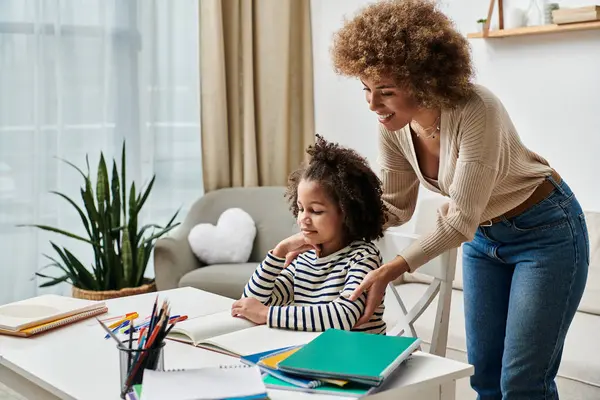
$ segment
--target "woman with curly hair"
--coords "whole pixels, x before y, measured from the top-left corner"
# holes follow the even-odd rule
[[[279,243],[258,267],[244,289],[242,298],[232,305],[232,315],[246,318],[258,324],[266,324],[270,327],[306,331],[323,331],[329,328],[361,331],[378,334],[386,333],[386,325],[383,319],[384,306],[382,298],[371,316],[360,324],[356,323],[365,310],[366,295],[360,296],[351,301],[349,297],[368,273],[380,267],[382,261],[380,253],[373,241],[381,237],[386,219],[386,210],[382,198],[381,182],[363,157],[354,151],[326,141],[318,135],[316,144],[308,149],[310,160],[307,166],[291,174],[286,195],[292,212],[297,219],[301,231]]]
[[[412,272],[447,250],[463,245],[463,275],[468,361],[476,367],[470,383],[481,399],[558,399],[555,380],[566,334],[579,303],[586,283],[589,260],[588,234],[581,207],[567,184],[545,159],[525,146],[502,103],[489,89],[471,82],[473,69],[467,40],[454,29],[452,23],[430,0],[379,1],[367,6],[336,33],[332,50],[334,68],[340,74],[361,79],[370,110],[376,113],[379,121],[379,160],[384,193],[383,198],[391,213],[390,225],[402,225],[413,216],[420,184],[450,199],[438,210],[435,229],[404,250],[393,260],[367,275],[351,299],[368,292],[368,301],[363,320],[367,320],[384,295],[386,285],[406,272]]]

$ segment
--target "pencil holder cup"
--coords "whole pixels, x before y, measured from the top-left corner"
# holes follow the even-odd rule
[[[124,399],[127,392],[135,385],[142,383],[144,370],[148,369],[160,371],[164,371],[164,349],[165,343],[164,341],[150,348],[139,348],[137,339],[132,339],[130,344],[130,340],[126,340],[122,341],[123,345],[117,345],[119,353],[120,380],[121,388],[121,398]]]

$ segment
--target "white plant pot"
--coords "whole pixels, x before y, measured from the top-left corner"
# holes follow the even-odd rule
[[[522,27],[526,25],[526,15],[524,10],[517,8],[511,8],[505,16],[505,29],[513,29]]]

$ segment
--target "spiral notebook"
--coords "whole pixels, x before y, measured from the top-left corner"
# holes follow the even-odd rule
[[[50,294],[47,294],[15,302],[0,306],[0,330],[4,331],[21,332],[51,322],[58,321],[73,316],[90,312],[97,312],[97,310],[105,308],[105,303],[100,301],[94,301]]]
[[[196,369],[161,371],[145,370],[141,390],[140,400],[187,400],[191,399],[200,400],[225,399],[246,400],[268,399],[267,392],[259,367],[240,364],[230,366],[208,367]]]
[[[309,393],[347,397],[354,397],[359,398],[376,392],[377,388],[358,384],[351,383],[343,387],[328,383],[324,383],[321,385],[314,387],[302,387],[294,385],[284,380],[279,379],[275,376],[269,375],[265,375],[263,379],[266,387],[273,389]]]
[[[79,321],[90,318],[94,316],[108,312],[108,307],[103,307],[101,308],[95,309],[56,320],[48,322],[17,331],[0,329],[0,334],[21,337],[30,337],[45,332],[61,327],[66,326]]]

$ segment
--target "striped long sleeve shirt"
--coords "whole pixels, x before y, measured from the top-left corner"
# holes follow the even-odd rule
[[[361,241],[355,241],[346,247],[328,256],[318,258],[314,251],[308,251],[298,256],[288,267],[284,268],[285,259],[276,257],[270,252],[258,267],[245,287],[242,297],[253,297],[269,307],[267,324],[269,327],[304,331],[323,331],[330,328],[361,331],[380,334],[386,333],[386,325],[383,319],[384,305],[382,301],[368,322],[360,326],[354,326],[365,310],[366,298],[365,294],[353,302],[347,299],[370,271],[377,269],[382,263],[380,252],[374,244]]]

